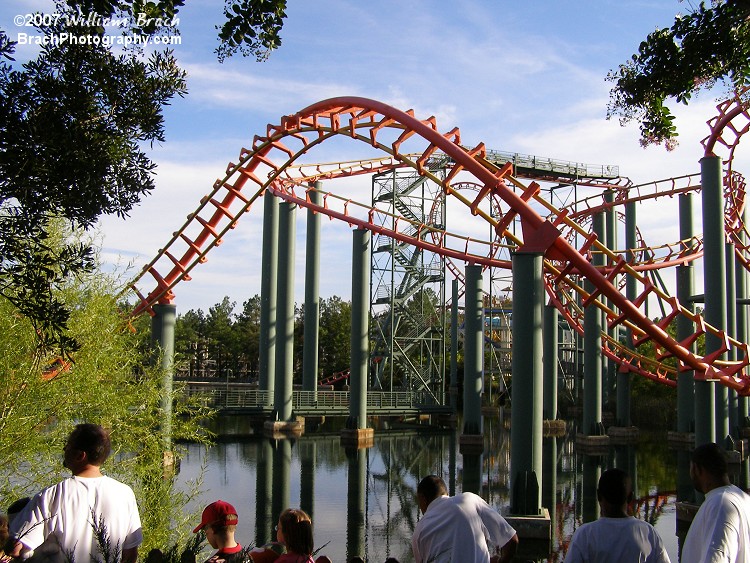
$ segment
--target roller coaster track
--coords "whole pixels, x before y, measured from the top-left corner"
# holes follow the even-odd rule
[[[605,247],[564,209],[557,209],[541,196],[541,186],[535,181],[526,184],[514,176],[512,162],[499,167],[487,159],[483,143],[473,148],[462,147],[458,128],[441,134],[434,118],[418,120],[411,111],[405,112],[373,100],[348,96],[321,101],[268,126],[264,136],[256,136],[250,148],[241,149],[238,164],[229,163],[224,178],[218,179],[193,214],[135,279],[132,286],[140,300],[132,314],[145,312],[158,302],[171,302],[175,285],[189,278],[194,267],[206,261],[207,252],[219,244],[240,218],[263,195],[267,193],[330,217],[457,260],[497,268],[510,268],[509,260],[498,258],[499,243],[412,223],[396,216],[388,227],[376,218],[385,211],[324,191],[321,205],[313,204],[309,194],[314,188],[305,184],[316,179],[368,173],[394,167],[408,167],[442,187],[444,194],[463,204],[477,220],[486,222],[503,243],[521,251],[543,253],[547,292],[576,330],[581,329],[583,309],[591,306],[601,310],[609,328],[621,325],[631,329],[635,350],[628,354],[614,342],[605,344],[605,354],[618,360],[622,369],[673,385],[673,373],[667,373],[661,364],[649,365],[636,349],[652,340],[660,361],[674,356],[678,369],[693,370],[696,379],[712,379],[745,395],[750,394],[747,346],[714,327],[659,288],[623,256]],[[379,164],[368,161],[308,174],[298,160],[321,144],[335,138],[359,142],[385,156]],[[679,343],[667,333],[667,326],[679,315],[689,319],[694,334]],[[710,332],[724,345],[711,354],[701,355],[690,349],[699,336]],[[656,322],[640,311],[646,299],[659,301],[668,314]],[[442,180],[430,171],[429,163],[442,154],[450,158],[449,171]],[[638,288],[636,299],[631,302],[620,293],[618,278],[632,278]],[[497,218],[480,206],[489,197],[499,197],[508,209]],[[454,186],[461,181],[471,181],[481,186],[475,196],[467,197]],[[156,287],[146,294],[136,286],[148,274],[156,281]],[[740,361],[724,361],[721,356],[732,348]],[[594,252],[605,258],[603,268],[592,265]],[[514,222],[521,227],[518,235],[508,230]],[[581,279],[590,281],[592,290],[584,289]],[[736,143],[725,142],[733,154]]]

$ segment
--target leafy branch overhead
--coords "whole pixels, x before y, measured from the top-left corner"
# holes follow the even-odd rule
[[[708,89],[722,82],[730,93],[750,84],[750,0],[716,0],[709,7],[702,3],[690,13],[677,16],[671,28],[658,29],[650,34],[640,45],[637,53],[628,61],[609,73],[607,79],[615,84],[610,93],[607,117],[618,116],[622,125],[635,119],[640,123],[641,145],[662,144],[670,151],[676,144],[677,130],[674,124],[674,116],[666,104],[669,98],[686,105],[700,89]]]

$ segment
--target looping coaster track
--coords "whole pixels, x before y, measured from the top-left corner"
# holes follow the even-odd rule
[[[617,192],[613,202],[592,199],[574,208],[557,208],[544,198],[540,184],[515,176],[511,162],[499,167],[489,159],[484,144],[471,148],[462,147],[458,128],[441,133],[434,118],[418,119],[411,110],[404,112],[377,101],[352,96],[323,100],[268,126],[264,136],[256,136],[250,148],[241,149],[238,164],[231,163],[183,225],[131,284],[140,300],[132,315],[150,311],[153,304],[171,302],[177,283],[189,280],[192,272],[262,195],[267,193],[333,218],[442,255],[450,259],[495,268],[510,269],[510,251],[543,252],[546,290],[550,298],[575,330],[583,332],[583,310],[594,306],[602,312],[610,329],[620,325],[631,329],[633,350],[604,335],[602,350],[625,370],[674,386],[678,370],[693,370],[696,379],[712,379],[747,396],[750,392],[747,345],[712,326],[654,284],[644,272],[694,260],[703,255],[700,237],[652,248],[640,239],[639,248],[619,252],[603,246],[586,226],[591,214],[613,205],[701,190],[699,178],[689,176],[635,186],[627,182],[599,183],[599,187]],[[441,196],[463,205],[476,220],[485,222],[494,235],[481,239],[470,235],[434,228],[330,192],[322,192],[322,203],[315,205],[309,195],[313,182],[387,171],[406,167],[443,188]],[[745,180],[730,167],[740,136],[750,128],[750,117],[738,100],[718,106],[720,115],[709,123],[713,133],[703,141],[707,155],[717,148],[729,150],[725,183],[727,233],[744,265],[750,267],[748,239],[741,219],[745,201]],[[375,151],[377,157],[333,165],[305,164],[302,160],[319,145],[344,140]],[[704,356],[690,350],[698,337],[710,332],[723,344],[719,350]],[[679,315],[689,319],[694,334],[679,343],[666,330]],[[667,315],[652,321],[641,309],[646,300],[657,301]],[[620,290],[626,277],[635,281],[638,297],[630,302]],[[639,346],[653,341],[658,359],[650,359],[638,352]],[[137,288],[149,274],[157,286],[146,294]],[[434,173],[436,162],[448,170],[442,179]],[[736,362],[721,359],[728,350],[735,350]],[[593,266],[593,255],[603,257],[604,266]],[[490,214],[484,210],[488,199],[492,201]],[[734,124],[744,118],[744,127]]]

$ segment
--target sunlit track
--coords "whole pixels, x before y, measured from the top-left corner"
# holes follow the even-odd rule
[[[410,168],[443,188],[444,193],[464,205],[477,221],[484,221],[497,236],[517,250],[544,253],[547,290],[551,297],[570,293],[570,299],[556,301],[577,330],[583,308],[596,307],[602,311],[610,328],[621,325],[631,328],[636,348],[649,340],[653,341],[661,359],[675,357],[678,369],[694,370],[696,379],[713,379],[743,394],[750,394],[750,380],[744,371],[748,364],[747,345],[733,339],[723,331],[707,325],[704,320],[657,287],[623,257],[605,247],[565,212],[557,209],[542,197],[538,182],[525,184],[512,175],[512,165],[496,166],[487,160],[483,144],[471,149],[462,148],[458,128],[441,134],[434,118],[419,120],[413,115],[372,100],[351,97],[325,100],[281,119],[280,125],[269,125],[264,137],[255,137],[251,148],[240,151],[239,164],[229,164],[225,177],[216,181],[211,192],[202,199],[199,207],[134,281],[134,289],[142,300],[132,314],[138,314],[158,302],[169,302],[179,281],[189,279],[190,272],[225,235],[263,193],[269,192],[308,208],[313,205],[284,172],[319,145],[335,138],[365,143],[379,153],[389,155],[393,166]],[[493,267],[508,268],[507,261],[494,258],[497,242],[477,240],[454,232],[438,231],[429,239],[417,224],[418,234],[409,234],[415,225],[389,231],[373,222],[375,215],[384,211],[330,194],[318,210],[336,219],[386,234],[406,243],[430,245],[430,250],[452,258]],[[621,359],[621,369],[667,382],[663,366],[647,366],[636,350],[631,360]],[[713,333],[723,345],[719,351],[703,356],[690,350],[690,345],[702,334]],[[678,343],[665,330],[678,315],[689,319],[694,335]],[[657,322],[647,317],[641,309],[646,299],[657,301],[669,313]],[[636,282],[638,296],[632,303],[619,292],[619,277],[629,277]],[[495,218],[481,207],[489,196],[499,197],[504,203],[505,213]],[[429,163],[441,153],[450,159],[444,180],[430,170]],[[475,197],[467,197],[453,186],[467,179],[481,186]],[[156,280],[156,288],[146,294],[135,288],[147,272]],[[729,349],[737,350],[740,362],[721,361],[722,355]],[[575,231],[582,246],[576,248],[560,232]],[[590,262],[595,252],[605,257],[605,269],[599,269]],[[579,281],[585,277],[595,289],[589,293]],[[509,230],[513,223],[520,226],[515,234]],[[571,304],[578,300],[582,305],[578,311]],[[402,217],[394,223],[407,225]],[[342,207],[334,211],[333,200]],[[611,355],[623,356],[621,349]],[[414,151],[414,144],[424,147]]]

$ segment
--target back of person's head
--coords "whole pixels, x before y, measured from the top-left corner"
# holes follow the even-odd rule
[[[68,445],[80,451],[85,452],[88,462],[93,465],[101,465],[108,457],[110,453],[111,447],[109,432],[104,429],[100,425],[88,423],[77,424],[68,439]]]
[[[728,471],[727,464],[727,456],[725,450],[715,443],[706,443],[695,448],[692,453],[691,460],[695,465],[702,468],[714,477],[721,478],[726,475]]]
[[[624,471],[615,468],[609,469],[603,472],[598,482],[597,495],[600,500],[604,500],[613,506],[620,506],[625,505],[629,502],[632,491],[631,479]]]
[[[30,502],[31,498],[29,497],[23,497],[13,502],[8,508],[8,521],[11,525],[15,518],[26,506]]]
[[[279,518],[279,523],[283,538],[288,551],[295,554],[307,556],[312,555],[314,547],[312,523],[310,518],[302,509],[296,509],[290,508],[283,511]]]
[[[422,496],[426,500],[428,504],[439,497],[447,494],[447,488],[443,480],[439,477],[435,475],[428,475],[421,480],[417,487],[417,494]]]

